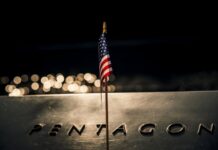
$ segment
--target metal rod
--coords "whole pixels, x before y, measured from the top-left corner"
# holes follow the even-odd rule
[[[109,150],[109,123],[108,108],[108,89],[107,80],[105,77],[105,107],[106,121],[106,149]]]

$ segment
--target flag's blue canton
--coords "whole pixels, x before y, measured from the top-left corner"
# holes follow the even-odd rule
[[[99,63],[105,55],[109,54],[107,48],[107,44],[106,40],[105,33],[102,33],[102,34],[99,40]]]

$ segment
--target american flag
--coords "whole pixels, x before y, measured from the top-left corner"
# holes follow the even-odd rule
[[[101,81],[104,81],[105,78],[107,80],[112,73],[112,68],[111,64],[110,57],[108,50],[106,38],[106,34],[107,33],[103,32],[100,37],[98,46],[99,54],[99,72]]]

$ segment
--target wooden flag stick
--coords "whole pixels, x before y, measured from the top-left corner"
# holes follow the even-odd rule
[[[106,150],[109,150],[109,123],[108,108],[108,84],[107,86],[108,82],[107,84],[107,78],[105,78],[105,84],[101,84],[105,86],[105,111],[106,125]],[[103,33],[107,33],[107,27],[106,22],[103,22]]]
[[[107,33],[107,25],[105,21],[103,23],[103,33]]]
[[[106,121],[106,149],[109,150],[109,123],[108,108],[108,87],[107,80],[105,77],[105,107]]]

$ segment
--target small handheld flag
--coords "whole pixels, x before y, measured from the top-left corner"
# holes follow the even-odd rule
[[[102,87],[105,87],[105,110],[106,128],[106,149],[109,150],[109,122],[108,99],[108,87],[107,83],[109,78],[112,73],[112,68],[111,64],[110,57],[108,50],[106,38],[107,29],[106,22],[104,22],[103,25],[103,31],[99,39],[98,49],[99,59],[99,74],[101,81],[101,96],[102,94]],[[101,98],[102,100],[102,97]]]
[[[103,25],[103,31],[99,39],[98,49],[99,51],[99,75],[102,82],[109,79],[109,77],[112,73],[112,68],[111,64],[110,57],[107,44],[106,37],[107,30],[106,26],[106,22],[104,22]]]

